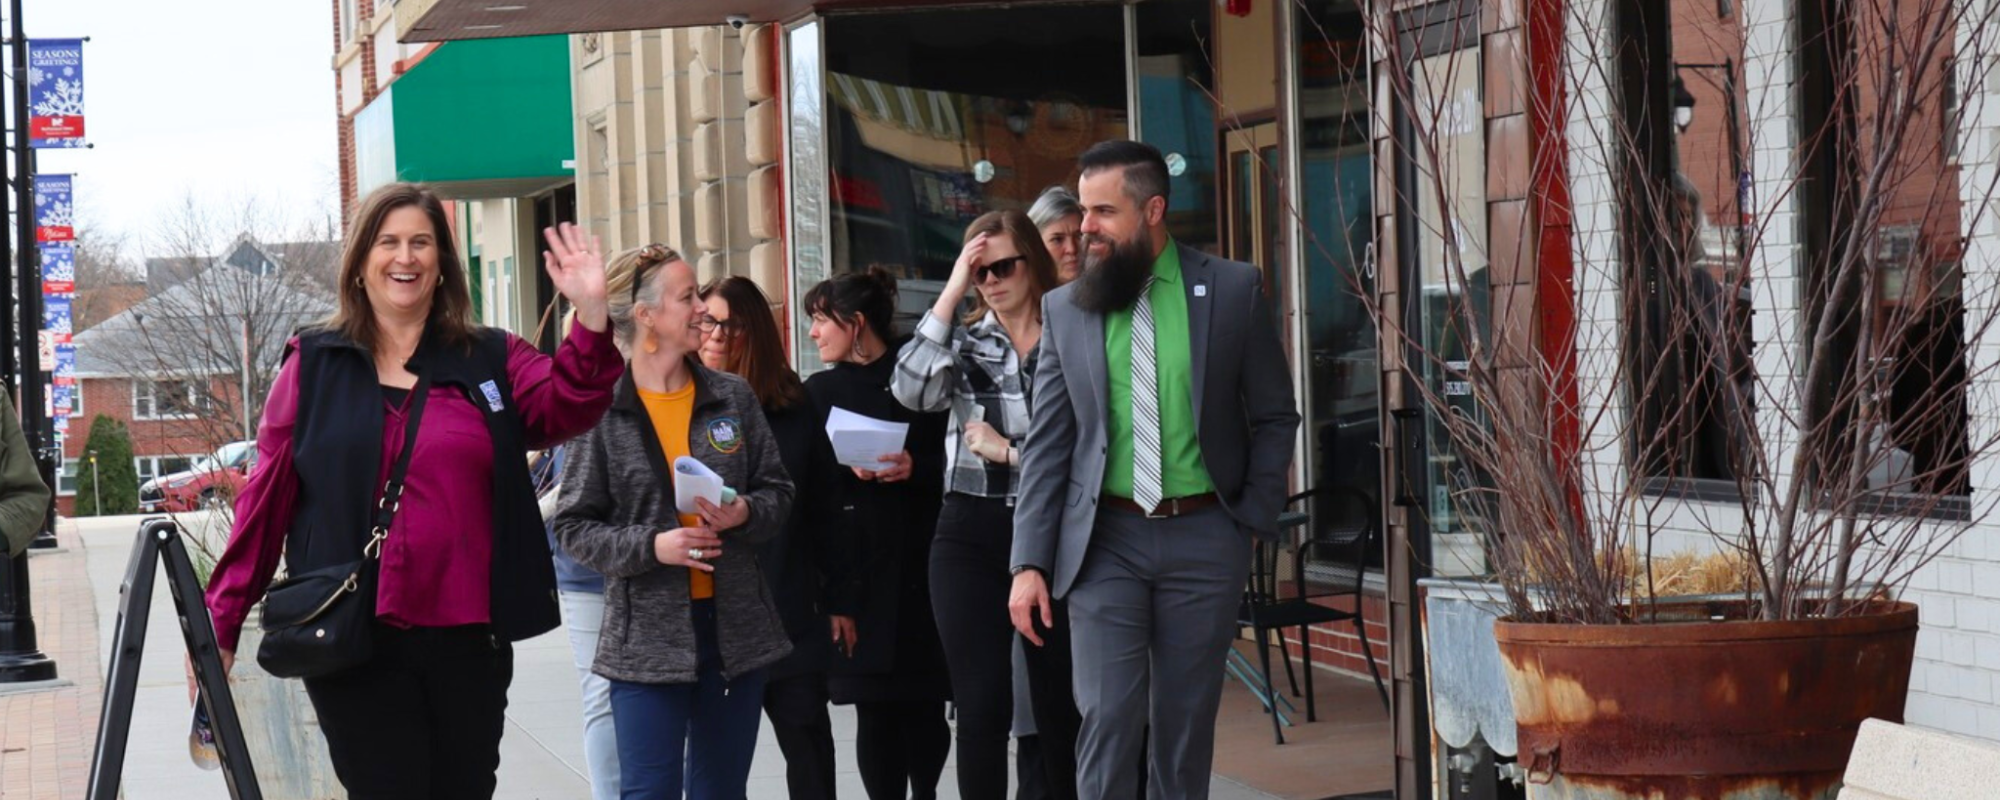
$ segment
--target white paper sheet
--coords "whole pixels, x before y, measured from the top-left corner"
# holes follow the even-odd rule
[[[826,430],[838,462],[843,465],[868,470],[879,470],[886,466],[885,459],[905,450],[905,442],[909,428],[908,423],[890,422],[861,415],[835,406],[829,414]]]
[[[724,481],[720,476],[701,462],[691,457],[683,456],[674,461],[674,486],[677,511],[683,514],[698,514],[699,509],[695,502],[697,498],[705,498],[712,504],[723,505]]]

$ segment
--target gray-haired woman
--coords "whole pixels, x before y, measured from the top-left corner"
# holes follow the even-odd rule
[[[1081,269],[1081,229],[1083,210],[1077,198],[1063,186],[1053,186],[1043,191],[1026,213],[1039,231],[1045,245],[1056,262],[1058,278],[1064,284],[1076,278]]]

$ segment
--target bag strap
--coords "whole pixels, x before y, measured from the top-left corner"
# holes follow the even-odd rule
[[[410,407],[403,434],[403,447],[389,475],[381,498],[373,514],[374,519],[370,539],[363,549],[364,558],[370,560],[379,559],[383,542],[387,539],[391,523],[400,506],[400,500],[418,436],[419,426],[428,398],[430,379],[427,371],[418,375],[418,380],[411,390]]]

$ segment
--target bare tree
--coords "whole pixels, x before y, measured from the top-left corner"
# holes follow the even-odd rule
[[[1988,218],[2000,178],[1957,167],[1961,125],[1979,118],[2000,7],[1954,0],[1807,0],[1789,7],[1796,37],[1776,53],[1745,53],[1744,21],[1676,20],[1715,3],[1589,0],[1526,11],[1524,42],[1548,36],[1562,42],[1556,66],[1535,60],[1512,79],[1534,133],[1524,150],[1488,156],[1484,103],[1500,103],[1471,48],[1482,34],[1478,7],[1362,5],[1373,68],[1349,67],[1349,107],[1375,105],[1374,145],[1378,211],[1417,235],[1343,253],[1355,240],[1325,241],[1301,223],[1306,247],[1333,263],[1369,265],[1378,251],[1390,256],[1380,280],[1357,267],[1348,278],[1378,327],[1383,355],[1454,465],[1446,477],[1451,515],[1485,530],[1491,568],[1517,614],[1588,624],[1644,621],[1660,596],[1651,573],[1655,547],[1671,533],[1691,530],[1743,562],[1746,614],[1771,620],[1855,612],[1855,599],[1892,596],[1993,507],[1969,494],[1973,463],[1996,453],[2000,432],[1969,411],[1997,401],[1993,330],[2000,317],[2000,283],[1987,265],[1968,273],[1965,220]],[[1504,169],[1534,176],[1526,214],[1490,214],[1484,188]],[[1698,69],[1713,141],[1692,141],[1679,111],[1693,102],[1688,76]],[[1335,54],[1354,43],[1334,40],[1302,1],[1294,15]],[[1678,64],[1698,45],[1733,54],[1717,63]],[[1495,253],[1497,242],[1521,242],[1522,252]],[[1791,141],[1764,141],[1789,125]]]
[[[255,203],[246,203],[237,214],[216,214],[211,207],[188,197],[154,232],[152,247],[156,255],[146,261],[151,296],[89,333],[81,342],[98,368],[128,375],[149,386],[157,415],[169,419],[176,433],[198,439],[212,449],[228,442],[252,438],[287,342],[298,329],[330,313],[329,275],[336,269],[338,243],[309,238],[326,232],[308,229],[289,235],[278,224],[256,213]]]
[[[128,242],[122,232],[80,226],[75,237],[75,295],[72,305],[73,328],[80,332],[106,320],[144,299],[143,271],[130,260]]]

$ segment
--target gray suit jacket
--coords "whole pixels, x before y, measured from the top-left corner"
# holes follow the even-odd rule
[[[1283,347],[1256,267],[1180,248],[1191,335],[1192,403],[1203,460],[1223,505],[1241,530],[1273,538],[1287,492],[1299,415]],[[1033,382],[1031,424],[1021,451],[1020,497],[1016,505],[1012,565],[1037,567],[1049,576],[1054,597],[1066,595],[1081,566],[1093,531],[1108,446],[1108,384],[1103,315],[1086,312],[1072,303],[1069,286],[1051,292],[1043,298],[1043,333]]]

